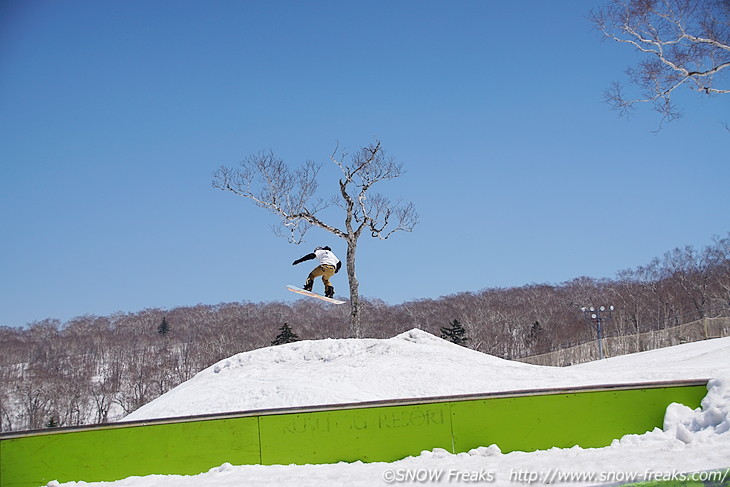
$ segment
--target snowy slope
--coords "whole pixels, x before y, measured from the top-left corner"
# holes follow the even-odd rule
[[[264,408],[370,400],[607,383],[714,377],[701,409],[694,411],[682,405],[671,405],[666,412],[664,429],[616,439],[611,446],[597,449],[572,448],[502,454],[495,445],[486,445],[470,452],[454,455],[440,449],[391,463],[269,466],[234,466],[225,464],[201,475],[132,477],[118,482],[89,484],[72,482],[64,485],[91,485],[101,487],[131,487],[326,486],[373,486],[395,484],[504,485],[596,485],[628,480],[652,480],[688,472],[730,467],[730,338],[717,339],[563,368],[541,367],[507,361],[450,344],[418,329],[387,340],[328,340],[303,342],[242,353],[218,363],[124,419],[136,419]]]
[[[730,365],[730,337],[721,338],[684,344],[672,347],[619,356],[600,361],[596,361],[580,364],[570,367],[574,371],[599,371],[611,373],[621,373],[626,370],[632,370],[627,376],[640,374],[647,378],[661,378],[671,374],[676,378],[682,378],[675,375],[680,373],[684,377],[697,376],[710,377],[727,369]]]
[[[687,352],[674,352],[672,361],[666,361],[666,352],[639,354],[639,361],[659,361],[661,366],[638,367],[629,359],[619,357],[594,366],[560,368],[535,366],[501,359],[455,345],[415,328],[391,339],[332,339],[316,341],[304,341],[237,354],[200,372],[196,376],[124,418],[125,421],[200,414],[310,405],[337,404],[367,401],[503,391],[509,390],[658,380],[711,378],[716,375],[718,355],[727,354],[730,349],[730,338],[704,342],[700,348],[713,356],[703,362],[691,343],[674,348]]]

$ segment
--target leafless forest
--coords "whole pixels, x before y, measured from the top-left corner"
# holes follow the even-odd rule
[[[0,327],[0,425],[3,431],[111,422],[155,398],[212,364],[234,354],[270,345],[285,322],[301,339],[348,338],[349,306],[331,306],[305,299],[292,303],[226,303],[124,313],[107,316],[81,316],[64,323],[49,319],[20,328]],[[730,234],[701,249],[682,247],[669,252],[646,265],[618,273],[614,279],[579,278],[559,284],[529,284],[521,287],[490,289],[391,305],[375,299],[363,299],[362,322],[365,337],[386,338],[416,327],[436,335],[453,320],[459,320],[467,330],[468,347],[503,358],[516,359],[562,349],[595,340],[595,330],[585,318],[580,306],[613,305],[616,309],[604,326],[605,336],[622,336],[658,330],[704,318],[730,315]]]

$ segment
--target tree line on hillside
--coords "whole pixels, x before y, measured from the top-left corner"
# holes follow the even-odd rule
[[[124,416],[190,378],[203,369],[234,354],[293,340],[291,335],[299,339],[349,338],[348,306],[332,306],[304,299],[291,303],[225,303],[112,314],[108,316],[83,315],[63,323],[52,319],[35,322],[21,328],[0,327],[0,427],[5,431],[109,422]],[[440,337],[444,328],[463,328],[464,346],[509,360],[539,354],[595,340],[595,333],[580,310],[581,306],[612,305],[616,308],[603,330],[607,336],[627,335],[660,329],[705,317],[730,316],[730,235],[700,250],[690,247],[678,248],[644,266],[620,272],[615,279],[578,278],[559,284],[531,284],[520,287],[488,289],[392,305],[376,299],[364,299],[362,310],[363,331],[366,337],[387,338],[416,327]]]

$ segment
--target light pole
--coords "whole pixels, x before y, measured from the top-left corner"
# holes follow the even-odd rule
[[[602,305],[598,307],[591,306],[589,307],[582,307],[581,309],[584,313],[585,318],[593,325],[597,332],[598,341],[599,359],[604,359],[603,345],[602,326],[603,321],[610,319],[614,309],[614,305],[606,306]]]

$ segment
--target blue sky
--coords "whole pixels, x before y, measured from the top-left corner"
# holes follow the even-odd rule
[[[246,156],[269,148],[294,167],[307,160],[327,161],[337,144],[352,151],[377,139],[407,169],[404,177],[381,185],[380,192],[415,203],[422,220],[413,233],[396,234],[388,241],[361,238],[357,272],[363,295],[393,303],[489,288],[561,282],[580,276],[614,277],[618,270],[639,266],[679,245],[703,246],[730,230],[729,147],[730,98],[699,98],[687,92],[680,97],[685,116],[654,134],[659,116],[644,106],[626,121],[602,103],[602,91],[637,58],[627,47],[602,41],[585,16],[604,1],[512,2],[470,1],[139,1],[75,0],[71,2],[9,0],[0,5],[0,325],[18,326],[37,320],[221,302],[295,300],[284,285],[302,283],[312,264],[290,265],[317,245],[329,245],[344,259],[345,243],[322,231],[311,231],[304,246],[292,246],[271,231],[277,219],[249,202],[211,187],[212,172],[221,165],[235,165]],[[320,188],[324,196],[336,192],[336,179],[321,179]],[[340,295],[348,293],[344,271],[333,280]]]

